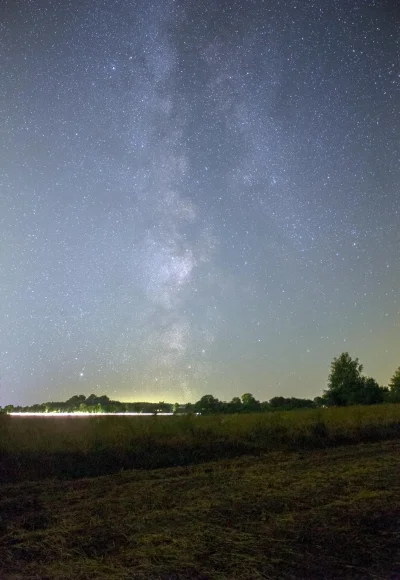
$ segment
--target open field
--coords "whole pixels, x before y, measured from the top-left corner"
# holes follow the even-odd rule
[[[0,578],[10,580],[106,580],[162,580],[343,579],[400,580],[400,405],[371,406],[244,415],[160,417],[0,417]]]
[[[149,471],[127,471],[109,476],[81,480],[29,482],[0,486],[0,578],[10,580],[36,579],[47,580],[162,580],[195,579],[199,580],[316,579],[344,579],[399,580],[400,573],[400,442],[395,440],[302,452],[272,452],[257,457],[249,456],[192,466]]]
[[[400,437],[400,405],[385,405],[237,415],[154,417],[115,417],[96,415],[89,417],[18,417],[0,416],[0,482],[8,483],[54,477],[67,479],[111,474],[126,469],[149,469],[197,464],[208,461],[281,450],[320,449],[339,445],[388,440]]]

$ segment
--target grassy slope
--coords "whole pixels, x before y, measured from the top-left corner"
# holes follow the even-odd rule
[[[256,580],[260,578],[329,578],[400,579],[400,441],[385,441],[316,451],[271,453],[257,457],[242,457],[194,466],[150,471],[125,471],[120,474],[72,481],[45,481],[0,486],[0,577],[8,580],[27,579],[123,579],[229,579]]]

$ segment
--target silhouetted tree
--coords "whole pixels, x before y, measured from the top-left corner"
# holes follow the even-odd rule
[[[328,405],[339,406],[345,406],[354,402],[355,393],[360,390],[362,383],[362,373],[363,367],[359,362],[358,358],[353,360],[350,356],[348,352],[344,352],[338,357],[333,359],[331,366],[331,370],[328,379],[328,389],[324,391],[324,397]]]
[[[194,408],[196,412],[199,412],[203,414],[209,414],[218,412],[220,403],[218,399],[213,396],[209,394],[208,395],[204,395],[201,399],[194,404]]]
[[[277,396],[270,399],[269,403],[271,410],[277,410],[282,409],[285,403],[285,398],[281,396]]]
[[[80,404],[86,400],[86,399],[85,395],[75,395],[66,401],[66,403],[72,406],[77,406],[78,408]]]
[[[331,371],[328,378],[328,389],[324,392],[323,399],[325,399],[328,405],[339,406],[358,404],[376,404],[381,403],[384,399],[385,391],[372,377],[366,377],[362,375],[363,366],[359,362],[358,358],[353,360],[350,356],[348,352],[344,352],[331,363]]]
[[[251,393],[244,393],[241,398],[243,406],[243,411],[246,412],[254,412],[259,410],[260,402],[257,400],[255,398]]]
[[[272,398],[269,403],[270,409],[273,410],[289,410],[309,408],[317,408],[315,402],[309,399],[305,399],[293,397],[287,398],[281,396],[277,396]]]
[[[400,402],[400,367],[398,367],[394,374],[391,378],[388,386],[389,388],[389,393],[388,400],[392,402]]]
[[[314,398],[314,403],[317,408],[319,408],[325,406],[326,406],[326,400],[324,397],[318,396]]]
[[[94,394],[92,394],[88,396],[85,401],[86,405],[89,406],[95,405],[97,401],[97,396]]]
[[[384,398],[384,388],[380,387],[376,380],[370,377],[362,377],[362,386],[359,392],[358,400],[355,402],[358,404],[378,404],[383,402]]]
[[[243,404],[241,398],[237,397],[233,397],[231,401],[227,404],[227,412],[230,413],[238,413],[242,411],[243,409]]]

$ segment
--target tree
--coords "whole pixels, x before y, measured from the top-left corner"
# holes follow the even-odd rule
[[[75,395],[66,401],[67,404],[74,405],[78,405],[83,402],[84,402],[86,398],[85,395]]]
[[[105,411],[107,407],[110,403],[110,399],[105,395],[101,395],[103,396],[97,397],[96,402],[96,406],[98,407],[99,405],[101,409],[100,413],[102,411]]]
[[[324,391],[323,397],[326,401],[328,405],[339,406],[345,406],[349,404],[354,404],[355,393],[362,388],[362,374],[363,367],[359,362],[358,358],[353,360],[350,356],[348,352],[343,352],[338,358],[334,358],[331,364],[331,370],[328,379],[328,389]]]
[[[280,410],[284,407],[286,399],[284,397],[280,396],[276,396],[272,398],[271,398],[269,402],[270,408],[273,410]]]
[[[231,401],[227,404],[227,411],[230,413],[238,413],[242,411],[243,403],[242,405],[242,400],[238,397],[233,397]]]
[[[92,394],[88,396],[85,401],[86,405],[91,406],[96,404],[98,399],[97,395],[93,394]]]
[[[389,385],[388,384],[391,393],[395,393],[400,395],[400,368],[399,366],[390,380]]]
[[[251,393],[244,393],[241,398],[243,406],[243,410],[249,412],[256,411],[259,409],[260,403]]]
[[[370,377],[362,377],[362,387],[359,392],[358,397],[356,404],[378,404],[383,402],[384,398],[384,388],[380,387],[376,380]]]
[[[218,399],[211,395],[204,395],[201,399],[194,404],[194,408],[196,412],[199,412],[203,414],[207,414],[214,413],[218,412],[220,403]]]
[[[331,371],[328,378],[328,388],[324,393],[323,398],[328,405],[338,406],[342,406],[358,404],[375,404],[382,403],[385,397],[385,391],[372,377],[366,377],[362,375],[363,366],[359,362],[358,358],[353,360],[347,352],[345,352],[331,362]]]
[[[394,374],[391,378],[384,397],[385,402],[396,403],[400,403],[400,367],[398,367]]]
[[[323,398],[325,397],[318,396],[314,398],[314,403],[317,408],[324,407],[326,404],[326,400]]]

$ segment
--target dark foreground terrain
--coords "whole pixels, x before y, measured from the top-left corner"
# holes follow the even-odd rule
[[[0,578],[7,580],[32,579],[83,580],[230,579],[255,580],[263,578],[280,579],[400,579],[400,444],[399,440],[301,452],[277,452],[254,457],[247,456],[189,467],[179,467],[149,471],[127,471],[103,477],[65,481],[49,480],[0,485]]]

